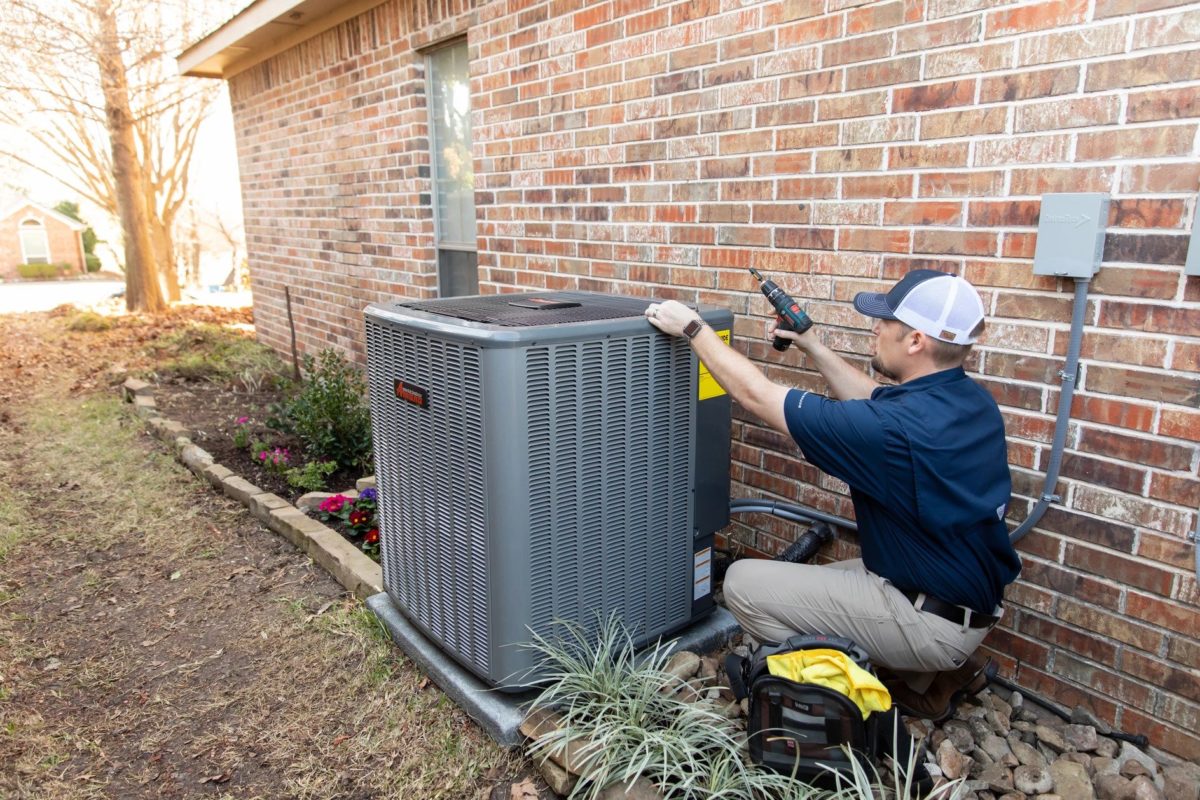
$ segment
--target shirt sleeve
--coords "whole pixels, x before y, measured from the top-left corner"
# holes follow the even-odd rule
[[[789,432],[802,451],[806,459],[823,471],[881,502],[886,501],[886,460],[884,431],[881,421],[868,400],[835,401],[807,391],[792,389],[785,398],[785,418]]]

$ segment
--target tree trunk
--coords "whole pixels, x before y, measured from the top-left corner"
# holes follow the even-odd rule
[[[159,268],[159,275],[167,300],[174,302],[181,300],[181,291],[175,255],[174,241],[170,228],[170,223],[157,219],[152,219],[151,223],[152,235],[156,258]]]
[[[128,311],[161,311],[165,306],[154,261],[154,251],[145,197],[141,190],[143,183],[136,152],[132,114],[130,108],[126,69],[123,63],[114,10],[110,0],[98,0],[96,7],[100,28],[100,40],[97,44],[98,61],[105,104],[105,122],[111,140],[114,181],[125,246],[126,304]]]

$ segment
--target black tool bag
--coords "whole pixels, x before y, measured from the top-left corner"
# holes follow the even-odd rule
[[[851,773],[851,762],[845,748],[849,747],[870,775],[895,720],[895,711],[871,713],[864,721],[861,710],[849,697],[839,691],[815,684],[799,683],[769,674],[767,656],[800,650],[831,649],[843,652],[861,668],[872,671],[867,654],[849,639],[822,635],[797,635],[782,644],[765,643],[746,657],[731,655],[726,659],[726,668],[734,694],[740,699],[750,697],[747,724],[751,760],[766,768],[818,786],[836,783],[835,771],[847,778]]]

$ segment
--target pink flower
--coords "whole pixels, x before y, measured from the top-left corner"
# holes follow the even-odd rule
[[[269,455],[267,451],[264,450],[259,453],[259,459],[263,461],[267,459]]]
[[[241,425],[246,425],[249,421],[249,417],[245,416],[241,416],[235,420],[236,424]]]
[[[344,495],[338,494],[325,499],[319,504],[319,510],[329,513],[335,513],[341,510],[346,503],[347,499]]]

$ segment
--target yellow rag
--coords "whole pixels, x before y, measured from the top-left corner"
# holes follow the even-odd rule
[[[809,649],[768,656],[767,661],[769,674],[799,683],[811,683],[835,690],[849,697],[861,710],[865,720],[872,711],[888,711],[892,704],[890,694],[884,685],[873,675],[853,662],[844,652],[831,649]]]

